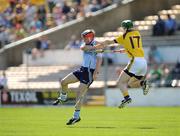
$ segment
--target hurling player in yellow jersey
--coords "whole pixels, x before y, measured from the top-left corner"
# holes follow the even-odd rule
[[[132,100],[129,95],[128,91],[128,87],[133,88],[142,87],[143,91],[144,96],[145,95],[148,93],[149,89],[149,84],[146,79],[145,81],[145,77],[147,70],[147,63],[144,57],[144,51],[142,45],[141,35],[140,35],[139,31],[133,29],[133,22],[130,20],[124,20],[123,22],[122,20],[121,26],[123,27],[124,31],[123,35],[121,35],[113,40],[107,40],[96,45],[92,48],[89,50],[97,49],[95,50],[102,49],[103,49],[108,46],[111,46],[111,44],[117,43],[125,48],[120,51],[126,53],[130,59],[129,63],[128,64],[121,73],[117,82],[120,89],[124,97],[124,101],[123,99],[119,107],[119,108],[123,108],[126,104],[130,103]]]

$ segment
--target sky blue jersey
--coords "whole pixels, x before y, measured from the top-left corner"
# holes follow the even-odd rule
[[[92,69],[95,69],[96,68],[97,54],[96,52],[90,51],[83,51],[83,61],[82,66],[85,67]],[[85,44],[84,42],[81,46],[85,46],[83,45],[88,46],[92,46],[96,45],[96,41],[94,39],[90,44],[86,45]]]

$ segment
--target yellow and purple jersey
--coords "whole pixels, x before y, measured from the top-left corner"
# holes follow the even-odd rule
[[[129,55],[127,56],[131,58],[136,57],[144,57],[144,51],[142,45],[142,41],[141,36],[139,32],[140,31],[132,30],[130,31],[128,31],[122,35],[121,35],[114,40],[117,43],[123,46],[126,51],[126,53]]]

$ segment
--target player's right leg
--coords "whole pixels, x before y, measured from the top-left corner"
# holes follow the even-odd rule
[[[128,104],[131,103],[132,100],[129,95],[127,86],[129,81],[131,77],[126,73],[123,71],[122,71],[120,75],[117,83],[124,97],[124,98],[119,106],[119,108],[122,108]]]
[[[68,84],[78,82],[79,81],[76,76],[72,73],[68,74],[65,78],[63,78],[60,82],[62,89],[59,96],[56,101],[53,102],[53,105],[57,105],[58,103],[62,103],[67,101],[67,96],[68,88]]]
[[[81,120],[80,116],[80,112],[81,108],[84,98],[85,95],[88,89],[88,85],[83,83],[80,83],[79,88],[78,88],[80,92],[78,97],[77,100],[77,101],[75,105],[75,110],[72,118],[69,120],[68,121],[66,124],[67,125],[72,125],[80,121]]]
[[[75,74],[76,76],[80,81],[79,89],[78,87],[80,93],[79,93],[75,107],[75,110],[73,116],[66,124],[68,125],[72,125],[80,121],[81,120],[80,116],[80,112],[84,97],[89,87],[92,83],[93,81],[93,77],[94,69],[84,68],[86,67],[81,67],[80,71],[78,71],[74,72],[74,76]]]

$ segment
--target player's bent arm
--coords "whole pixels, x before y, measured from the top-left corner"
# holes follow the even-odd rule
[[[96,66],[93,76],[94,81],[97,77],[97,76],[99,73],[102,62],[102,55],[101,57],[97,56]]]
[[[98,73],[99,73],[102,62],[102,57],[97,56],[96,69],[94,70]]]
[[[97,50],[98,49],[103,49],[109,46],[110,46],[110,45],[115,43],[114,40],[106,40],[102,42],[97,44],[98,45],[96,45],[93,47]]]

